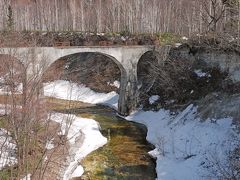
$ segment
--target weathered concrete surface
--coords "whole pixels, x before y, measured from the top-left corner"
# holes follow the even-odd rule
[[[19,48],[0,48],[0,54],[7,54],[12,56],[16,58],[25,66],[27,70],[27,75],[29,79],[32,76],[42,74],[47,70],[50,65],[60,58],[75,54],[88,52],[99,53],[111,58],[118,66],[121,71],[121,76],[120,93],[118,107],[119,113],[123,115],[127,115],[137,107],[138,100],[137,77],[137,65],[139,60],[143,54],[154,49],[152,46],[133,46],[101,47],[97,47],[68,47],[64,48],[46,47]]]
[[[199,62],[204,63],[204,66],[214,68],[212,67],[219,68],[222,72],[226,72],[229,74],[229,78],[234,82],[240,82],[240,52],[237,52],[233,50],[216,49],[212,48],[197,47],[191,48],[188,46],[181,46],[178,48],[173,48],[175,49],[171,52],[170,52],[172,56],[179,58],[182,58],[194,61],[196,60]]]
[[[233,51],[229,52],[225,52],[221,50],[216,50],[218,51],[206,51],[199,53],[196,54],[196,57],[201,60],[205,62],[206,62],[207,65],[211,67],[216,67],[220,68],[220,70],[224,72],[228,72],[229,74],[230,79],[232,79],[234,83],[235,82],[240,82],[240,55],[237,53]]]

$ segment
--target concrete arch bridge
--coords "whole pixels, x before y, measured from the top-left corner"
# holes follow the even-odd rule
[[[127,115],[137,107],[138,97],[138,90],[137,83],[138,85],[137,76],[137,67],[139,60],[146,52],[155,50],[153,46],[122,46],[110,47],[106,46],[100,47],[81,47],[35,47],[13,48],[0,48],[0,55],[8,55],[12,56],[21,62],[25,68],[27,73],[27,78],[31,78],[37,72],[42,76],[43,74],[54,62],[63,57],[80,53],[99,53],[108,57],[115,62],[118,66],[121,72],[120,92],[119,96],[118,109],[119,113],[123,115]]]

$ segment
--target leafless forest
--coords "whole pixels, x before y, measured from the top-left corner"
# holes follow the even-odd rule
[[[133,33],[156,33],[169,32],[184,35],[190,35],[198,33],[203,33],[211,31],[218,32],[222,32],[236,36],[240,30],[240,0],[0,0],[0,29],[3,30],[7,28],[9,15],[9,10],[11,10],[13,15],[13,21],[14,29],[19,31],[24,30],[59,31],[109,32],[120,32],[127,31]]]

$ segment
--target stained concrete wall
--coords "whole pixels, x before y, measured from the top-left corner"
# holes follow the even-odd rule
[[[240,55],[237,53],[233,51],[229,52],[225,52],[221,50],[216,50],[218,51],[206,51],[199,53],[196,54],[196,58],[205,62],[206,62],[207,65],[211,67],[216,67],[220,68],[220,70],[224,72],[228,72],[229,76],[230,79],[234,82],[240,82]]]
[[[196,60],[203,63],[207,67],[212,67],[219,68],[222,72],[226,72],[229,74],[229,78],[234,82],[240,82],[240,53],[233,50],[227,50],[216,48],[212,48],[194,47],[194,49],[189,47],[190,46],[180,46],[179,48],[175,48],[170,52],[172,57],[179,58],[187,59],[191,61],[195,61]]]

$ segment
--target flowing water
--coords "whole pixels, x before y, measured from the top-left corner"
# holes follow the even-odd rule
[[[80,162],[84,168],[84,174],[79,178],[75,178],[74,180],[80,179],[89,180],[152,180],[156,178],[155,165],[156,167],[155,160],[149,156],[148,152],[153,149],[153,146],[146,141],[146,136],[147,130],[145,126],[137,123],[126,121],[125,119],[118,117],[114,111],[110,108],[102,106],[95,106],[91,107],[84,107],[66,110],[64,111],[67,113],[73,113],[82,117],[94,119],[94,120],[98,121],[101,127],[101,131],[104,136],[108,138],[108,143],[104,146],[91,153]]]

